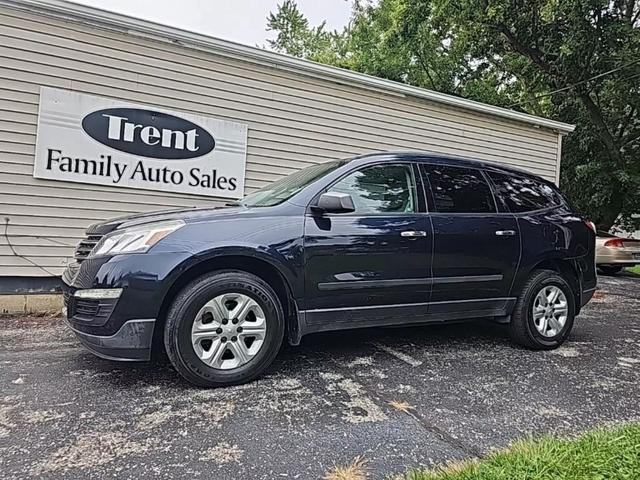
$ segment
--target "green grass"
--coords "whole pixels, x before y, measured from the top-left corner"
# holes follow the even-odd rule
[[[640,275],[640,265],[636,265],[636,266],[629,268],[627,268],[627,270],[635,274],[636,274]]]
[[[632,424],[614,429],[601,429],[592,431],[575,439],[561,439],[549,436],[534,440],[525,440],[514,443],[510,448],[489,454],[485,459],[452,464],[436,470],[411,472],[406,475],[406,480],[636,480],[640,479],[640,424]]]

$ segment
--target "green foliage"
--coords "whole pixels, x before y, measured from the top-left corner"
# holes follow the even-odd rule
[[[549,436],[536,440],[519,441],[507,450],[497,452],[480,461],[471,461],[444,467],[434,471],[414,471],[406,475],[406,480],[512,480],[516,479],[547,480],[576,480],[580,479],[605,480],[632,480],[640,478],[640,425],[634,424],[609,430],[596,430],[573,440],[560,439]]]
[[[327,32],[324,24],[311,28],[292,0],[285,0],[276,13],[269,16],[269,29],[278,32],[278,38],[269,45],[277,51],[389,79],[576,124],[577,130],[565,138],[561,185],[576,205],[595,220],[600,228],[608,229],[616,222],[633,230],[640,222],[631,215],[640,212],[640,48],[640,0],[381,0],[374,2],[355,0],[350,24],[341,31]]]
[[[276,39],[266,41],[273,50],[295,56],[330,64],[335,62],[335,52],[340,49],[338,43],[344,38],[339,33],[326,31],[324,22],[316,27],[310,27],[308,21],[299,10],[294,0],[284,0],[283,4],[278,6],[278,11],[269,15],[267,19],[267,30],[277,32]]]
[[[630,228],[634,222],[632,214],[640,212],[640,54],[639,1],[611,2],[600,0],[534,0],[522,1],[500,0],[442,0],[438,20],[447,24],[456,40],[466,44],[461,47],[478,58],[487,58],[498,69],[513,76],[515,80],[507,94],[524,110],[576,124],[577,130],[565,139],[561,185],[575,203],[592,217],[601,229],[609,229],[617,219]]]

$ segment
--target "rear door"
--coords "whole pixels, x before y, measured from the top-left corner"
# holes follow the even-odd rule
[[[486,315],[495,310],[497,316],[505,308],[520,255],[520,239],[517,221],[511,213],[500,212],[487,179],[480,169],[444,165],[424,164],[422,170],[426,185],[430,186],[430,209],[434,235],[433,268],[433,284],[429,314],[448,314],[452,317],[467,316],[473,311]]]

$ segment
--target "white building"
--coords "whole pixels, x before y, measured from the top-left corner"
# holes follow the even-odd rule
[[[553,181],[558,180],[562,136],[573,130],[573,126],[253,48],[60,0],[0,0],[0,222],[0,294],[51,284],[73,255],[75,245],[89,224],[115,216],[150,210],[225,203],[225,198],[237,198],[299,168],[332,159],[379,150],[419,150],[452,154],[521,167]],[[215,187],[196,189],[170,182],[114,181],[116,177],[95,174],[108,172],[106,164],[61,165],[67,150],[77,148],[72,157],[98,161],[93,152],[119,153],[108,145],[119,134],[126,135],[125,124],[112,124],[114,138],[99,140],[83,123],[90,111],[108,108],[139,108],[161,114],[216,132],[216,147],[211,156],[193,160],[235,179],[236,189],[217,178]],[[160,129],[144,129],[142,124],[132,126],[128,136],[143,135],[148,146],[176,142],[188,150],[188,138],[171,130],[163,137]],[[131,170],[143,151],[132,151],[129,156]],[[179,165],[157,158],[155,165]]]

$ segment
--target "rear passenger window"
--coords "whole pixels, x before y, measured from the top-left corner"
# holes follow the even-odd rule
[[[426,165],[425,169],[428,174],[435,203],[436,212],[459,213],[488,213],[497,212],[491,189],[480,171],[472,169],[432,165]]]
[[[543,209],[561,204],[562,201],[558,193],[550,186],[530,178],[492,172],[487,172],[495,185],[496,191],[506,204],[512,213],[519,213]]]

